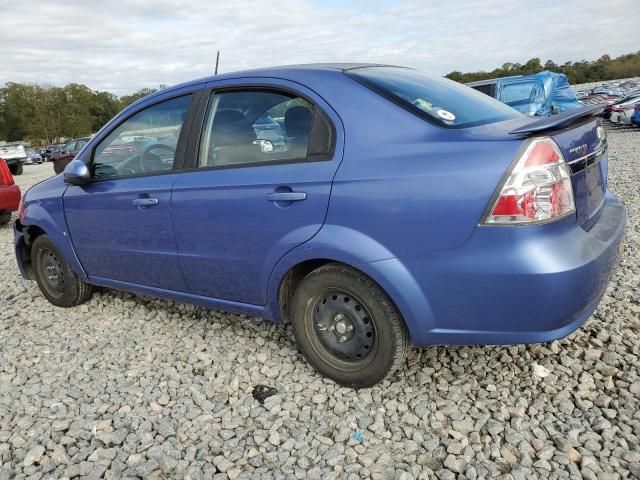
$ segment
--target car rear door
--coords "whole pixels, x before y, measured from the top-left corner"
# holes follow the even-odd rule
[[[99,137],[90,151],[83,151],[78,158],[90,164],[92,179],[88,184],[67,187],[63,200],[68,229],[77,257],[91,280],[101,283],[107,280],[154,287],[169,290],[185,291],[186,287],[179,266],[171,217],[171,188],[181,173],[178,165],[182,164],[191,121],[197,93],[191,91],[167,98],[163,97],[156,102],[140,108]],[[115,142],[132,142],[141,132],[155,140],[142,152],[133,149],[131,157],[114,157],[108,154],[110,145]],[[179,137],[177,145],[173,139]]]
[[[239,81],[221,81],[208,85],[211,89],[202,98],[194,125],[202,125],[201,131],[192,130],[185,171],[173,187],[173,221],[179,260],[189,290],[194,294],[258,305],[266,304],[266,284],[275,263],[288,251],[310,239],[321,227],[326,216],[333,177],[342,159],[343,130],[337,114],[316,94],[296,83],[273,79],[246,79]]]

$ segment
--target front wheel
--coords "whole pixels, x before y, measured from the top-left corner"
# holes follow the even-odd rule
[[[35,274],[36,280],[40,289],[49,302],[60,307],[70,307],[78,305],[89,300],[93,290],[92,286],[78,278],[59,250],[47,235],[43,234],[37,237],[33,243],[31,251],[31,259]]]
[[[9,223],[11,219],[11,213],[9,212],[3,212],[5,213],[0,212],[0,226]]]
[[[291,307],[293,329],[296,340],[303,354],[312,366],[322,374],[345,386],[359,388],[373,386],[401,366],[409,346],[409,338],[404,322],[386,293],[368,277],[356,270],[344,265],[331,263],[312,272],[303,279],[295,292]]]

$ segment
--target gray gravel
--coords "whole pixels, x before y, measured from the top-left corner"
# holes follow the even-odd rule
[[[44,300],[35,283],[21,280],[13,257],[11,228],[0,228],[0,478],[142,477],[227,478],[372,478],[387,479],[566,478],[609,479],[640,478],[640,268],[638,264],[640,241],[640,129],[611,132],[610,187],[626,202],[630,217],[625,254],[604,300],[588,324],[567,339],[542,345],[501,347],[441,347],[412,352],[396,376],[374,388],[356,391],[337,386],[312,371],[295,348],[290,331],[260,320],[106,290],[99,291],[87,305],[68,310],[54,308]],[[51,164],[25,168],[26,174],[16,178],[23,188],[50,174]],[[257,383],[275,387],[280,391],[261,405],[250,393]]]

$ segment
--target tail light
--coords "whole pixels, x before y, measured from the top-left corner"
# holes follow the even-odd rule
[[[544,223],[564,217],[575,211],[575,207],[570,175],[570,169],[566,163],[562,154],[555,142],[549,138],[542,137],[530,140],[523,152],[518,157],[505,183],[500,189],[494,204],[482,223],[489,225],[507,225]]]
[[[12,175],[5,161],[0,158],[0,185],[6,186],[14,184],[14,180]]]

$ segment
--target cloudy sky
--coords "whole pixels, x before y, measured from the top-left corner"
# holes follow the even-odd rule
[[[605,53],[613,56],[640,50],[640,0],[388,0],[384,1],[348,0],[92,0],[0,0],[0,84],[10,81],[47,83],[57,85],[73,82],[83,83],[94,89],[106,90],[122,95],[143,87],[172,84],[213,73],[216,51],[221,50],[221,72],[271,65],[331,61],[366,61],[399,64],[418,68],[437,74],[493,68],[509,61],[523,63],[533,56],[563,62],[569,60],[594,59]]]

